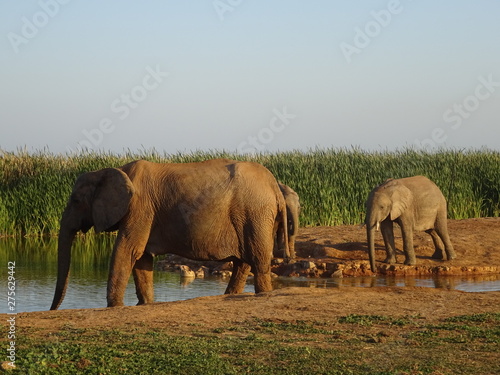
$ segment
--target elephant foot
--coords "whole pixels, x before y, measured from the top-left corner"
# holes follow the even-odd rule
[[[121,303],[115,302],[108,302],[107,306],[108,308],[111,307],[120,307],[124,306],[124,304],[122,301]]]
[[[456,253],[452,252],[448,253],[447,254],[447,260],[451,260],[456,258],[456,256],[457,258]]]
[[[257,294],[262,293],[269,292],[273,290],[272,286],[270,273],[256,273],[254,276],[254,285],[255,293]]]
[[[396,258],[394,257],[388,257],[382,262],[389,264],[396,264]]]
[[[440,260],[444,259],[444,256],[442,251],[440,250],[436,250],[431,257],[434,259],[436,259]]]
[[[416,259],[409,259],[405,260],[404,264],[410,266],[416,265]]]

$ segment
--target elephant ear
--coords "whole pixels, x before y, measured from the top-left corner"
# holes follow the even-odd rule
[[[98,171],[101,175],[96,187],[92,201],[92,216],[96,233],[107,230],[116,224],[124,217],[127,212],[131,198],[134,193],[134,187],[128,176],[121,170],[113,168],[108,168]]]
[[[392,205],[390,213],[390,217],[391,221],[393,221],[402,215],[405,211],[411,204],[412,200],[412,194],[410,190],[405,186],[399,183],[393,185],[391,197]]]

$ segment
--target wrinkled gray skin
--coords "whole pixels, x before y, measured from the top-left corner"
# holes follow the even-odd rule
[[[289,251],[287,253],[284,238],[285,238],[282,224],[278,224],[277,237],[274,254],[275,257],[283,257],[290,260],[295,258],[295,242],[299,227],[300,203],[298,194],[290,187],[280,182],[279,187],[285,199],[287,214],[288,228],[287,226],[288,238],[288,247]]]
[[[406,265],[416,265],[416,259],[413,244],[413,231],[424,231],[431,236],[435,247],[435,251],[432,257],[436,259],[444,259],[446,252],[447,260],[454,259],[456,255],[450,240],[447,227],[447,205],[444,197],[440,190],[434,183],[424,176],[417,176],[401,179],[390,179],[374,189],[369,195],[366,205],[366,224],[370,263],[372,271],[376,273],[374,239],[375,231],[381,228],[386,250],[387,256],[384,262],[391,264],[396,263],[396,251],[394,241],[393,222],[399,223],[402,233]]]
[[[119,230],[111,258],[107,290],[107,303],[109,307],[123,305],[123,298],[131,272],[134,278],[139,305],[153,302],[153,256],[161,254],[172,253],[196,260],[214,260],[233,261],[233,273],[225,293],[239,293],[243,291],[250,269],[255,275],[254,283],[256,293],[272,290],[270,267],[276,230],[279,222],[286,222],[286,207],[284,198],[273,175],[264,167],[257,163],[231,161],[224,159],[215,159],[199,163],[161,164],[144,161],[136,161],[119,168],[109,168],[81,175],[77,180],[62,217],[58,243],[58,274],[55,293],[51,309],[57,309],[63,300],[68,282],[72,241],[79,230],[86,232],[93,226],[96,232]]]

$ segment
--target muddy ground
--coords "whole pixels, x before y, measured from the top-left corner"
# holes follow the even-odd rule
[[[424,232],[416,232],[414,236],[414,246],[417,259],[417,266],[405,266],[403,263],[405,259],[402,249],[403,244],[399,227],[395,225],[395,241],[398,252],[396,265],[382,263],[386,256],[385,249],[381,233],[377,233],[376,246],[377,274],[401,276],[408,275],[428,276],[433,275],[460,275],[469,276],[495,274],[500,274],[500,218],[480,218],[482,219],[449,220],[449,231],[458,258],[451,261],[433,259],[434,247],[431,237]],[[373,276],[368,259],[366,229],[359,226],[337,226],[333,227],[317,227],[301,228],[296,243],[297,258],[290,264],[278,259],[273,260],[273,273],[278,276],[314,277],[332,277]],[[224,264],[216,262],[196,262],[173,255],[168,255],[156,265],[159,270],[178,271],[181,265],[186,265],[195,271],[203,267],[208,267],[208,273],[227,275],[232,268],[232,263]]]
[[[382,263],[386,256],[385,249],[381,233],[377,233],[376,248],[378,274],[397,275],[428,275],[432,274],[449,275],[470,275],[500,273],[500,218],[480,218],[482,219],[450,220],[448,228],[453,245],[457,254],[457,258],[451,261],[441,261],[430,258],[434,252],[434,246],[430,236],[424,232],[416,232],[414,236],[414,246],[417,259],[417,266],[403,266],[405,258],[402,250],[402,241],[400,229],[395,224],[396,247],[398,251],[397,265],[389,265]],[[368,259],[366,233],[366,229],[355,226],[302,228],[296,244],[298,257],[304,259],[312,259],[317,266],[322,264],[328,268],[324,273],[320,271],[320,276],[331,276],[331,271],[341,270],[343,276],[350,276],[371,275]]]
[[[202,297],[185,301],[157,303],[145,306],[18,313],[16,323],[21,333],[25,329],[47,336],[66,327],[105,329],[162,329],[174,334],[193,335],[193,328],[212,330],[216,327],[256,319],[285,322],[300,321],[330,321],[336,317],[354,314],[401,316],[417,314],[430,322],[449,316],[489,312],[500,312],[500,292],[467,293],[454,290],[408,287],[382,287],[370,288],[343,287],[330,289],[310,288],[285,288],[258,295],[247,293],[243,295]],[[500,218],[494,218],[449,221],[449,230],[458,258],[450,262],[431,259],[433,251],[431,239],[426,233],[416,233],[415,242],[418,265],[414,267],[405,267],[401,265],[404,260],[402,253],[398,258],[399,265],[386,270],[397,273],[429,273],[500,274]],[[342,271],[342,276],[347,277],[349,273],[368,273],[365,230],[355,226],[302,228],[297,243],[298,256],[317,265],[325,264],[324,269],[329,272]],[[384,260],[384,254],[382,238],[379,233],[377,259]],[[401,249],[400,234],[396,245]],[[379,263],[381,271],[387,267]]]

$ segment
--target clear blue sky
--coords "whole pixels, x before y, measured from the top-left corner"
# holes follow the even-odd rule
[[[0,7],[0,149],[11,151],[21,147],[33,150],[46,148],[55,153],[88,148],[120,152],[125,149],[138,150],[154,148],[168,152],[221,149],[244,152],[356,146],[373,150],[403,148],[467,147],[500,149],[500,2],[495,0],[445,1],[416,0],[366,1],[225,0],[153,1],[40,0],[36,1],[2,1]]]

